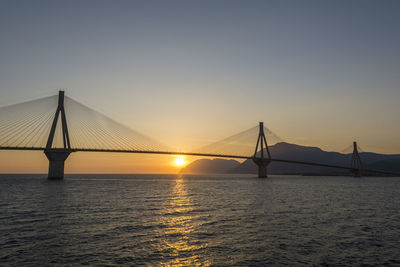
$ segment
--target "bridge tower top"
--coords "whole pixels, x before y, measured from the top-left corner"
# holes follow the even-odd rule
[[[263,159],[267,158],[267,159],[271,158],[271,157],[268,145],[266,139],[264,131],[264,127],[263,122],[259,122],[259,133],[256,146],[255,149],[254,156],[252,157],[256,158],[260,158]],[[260,146],[260,154],[258,157],[257,152],[259,149]],[[264,149],[265,149],[267,153],[267,157],[265,157]]]
[[[64,91],[59,91],[58,100],[58,104],[53,121],[48,139],[46,146],[46,150],[51,150],[56,130],[57,123],[60,116],[61,114],[62,133],[62,137],[63,141],[64,149],[71,149],[70,141],[69,136],[67,124],[65,111],[64,104],[64,100],[65,96]]]

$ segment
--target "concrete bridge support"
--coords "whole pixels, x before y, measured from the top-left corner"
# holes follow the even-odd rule
[[[266,178],[267,176],[267,167],[270,162],[271,155],[270,154],[268,146],[265,135],[264,130],[263,122],[259,122],[259,134],[253,158],[253,162],[258,166],[258,177],[261,178]]]
[[[353,169],[352,171],[351,169],[351,175],[356,178],[358,177],[362,177],[362,175],[361,170],[357,169]]]
[[[363,165],[358,151],[357,142],[354,141],[353,144],[353,152],[351,160],[351,166],[352,170],[351,171],[351,175],[354,177],[361,177],[362,175]]]
[[[68,130],[65,110],[64,105],[64,91],[59,91],[58,104],[55,114],[50,132],[45,151],[44,152],[47,157],[49,161],[49,166],[48,179],[63,179],[64,175],[64,163],[67,158],[72,151],[71,148]],[[61,121],[63,144],[63,148],[53,148],[53,142],[59,117],[61,117]]]
[[[265,159],[257,158],[253,158],[253,162],[258,166],[258,178],[267,178],[267,166],[268,166],[270,162],[269,160],[264,158]]]
[[[70,151],[60,150],[48,150],[44,152],[49,161],[48,179],[55,180],[63,179],[64,175],[64,165],[65,161],[68,157],[71,152]]]

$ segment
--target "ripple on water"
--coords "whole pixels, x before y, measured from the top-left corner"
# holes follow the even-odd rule
[[[187,266],[234,265],[258,266],[273,265],[400,265],[399,247],[400,237],[400,178],[374,178],[352,179],[345,177],[274,177],[267,179],[254,179],[247,177],[212,176],[186,177],[140,175],[126,176],[97,175],[85,176],[74,175],[60,182],[47,182],[43,177],[26,175],[14,176],[0,175],[0,265],[30,266],[53,265],[104,265],[108,266],[129,265]]]

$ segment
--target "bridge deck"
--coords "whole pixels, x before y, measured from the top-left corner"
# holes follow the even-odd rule
[[[121,153],[148,154],[173,155],[181,155],[192,156],[209,157],[230,158],[243,159],[252,159],[252,156],[228,155],[218,154],[202,153],[186,152],[164,151],[157,151],[135,150],[118,150],[98,149],[94,149],[75,148],[67,151],[74,152],[98,152]],[[285,163],[305,165],[326,167],[331,168],[343,169],[351,171],[354,170],[353,168],[346,166],[335,165],[322,163],[310,162],[282,159],[271,158],[270,161],[273,162],[280,162]],[[46,149],[42,147],[0,147],[0,150],[14,150],[37,151],[43,151]],[[377,170],[372,170],[364,169],[365,172],[380,173],[378,174],[393,175],[400,176],[399,174]],[[63,151],[63,149],[55,149],[59,151]]]

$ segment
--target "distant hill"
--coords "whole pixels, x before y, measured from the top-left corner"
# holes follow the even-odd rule
[[[285,159],[321,163],[344,166],[349,166],[351,161],[351,154],[343,154],[336,152],[328,152],[316,147],[303,146],[281,142],[270,147],[270,152],[272,157],[278,159]],[[273,162],[268,167],[268,172],[272,174],[325,174],[330,175],[347,173],[347,171],[333,168],[283,163]],[[360,154],[361,159],[366,169],[385,170],[395,172],[400,172],[400,155],[388,155],[365,152]],[[229,172],[233,173],[257,173],[257,167],[251,160],[247,160]]]
[[[366,166],[366,168],[376,170],[384,170],[389,172],[400,173],[400,156],[397,158],[389,158],[384,160],[380,160],[376,162],[371,163]]]
[[[328,152],[316,147],[304,146],[282,142],[269,147],[272,158],[313,162],[344,166],[350,166],[351,154],[343,154],[336,152]],[[182,169],[182,172],[189,173],[249,173],[253,174],[257,173],[257,167],[252,160],[246,160],[242,163],[232,160],[217,159],[211,160],[200,159],[189,164],[186,168]],[[346,170],[331,168],[285,163],[272,162],[268,167],[268,173],[275,174],[318,174],[335,175],[348,174]],[[366,169],[382,170],[392,172],[400,173],[400,155],[388,155],[364,152],[359,154]]]
[[[229,160],[221,159],[215,158],[217,159],[200,159],[193,162],[188,165],[184,168],[181,169],[180,173],[192,173],[196,174],[209,173],[226,173],[238,166],[239,166],[239,162],[235,160]]]
[[[303,146],[281,142],[270,147],[270,152],[272,157],[278,159],[298,160],[301,161],[317,162],[335,165],[341,165],[346,166],[350,164],[351,155],[342,154],[335,152],[326,152],[317,147],[311,147]],[[335,173],[340,174],[344,172],[341,170],[323,167],[283,163],[271,162],[268,167],[268,172],[275,174],[289,174],[312,173]],[[232,173],[257,173],[257,167],[252,160],[246,160],[240,165],[230,171]]]

